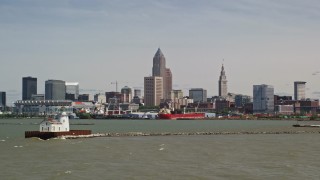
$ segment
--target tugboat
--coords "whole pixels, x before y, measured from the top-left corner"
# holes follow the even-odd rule
[[[68,135],[74,135],[72,136],[83,135],[89,135],[91,134],[91,130],[70,130],[69,119],[69,118],[66,112],[62,112],[54,116],[50,116],[45,118],[40,124],[39,131],[26,131],[25,134],[25,138],[37,137],[41,139],[46,140],[52,138]]]

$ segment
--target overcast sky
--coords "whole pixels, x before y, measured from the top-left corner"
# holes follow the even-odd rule
[[[252,95],[252,85],[257,84],[266,84],[273,85],[277,94],[293,94],[293,82],[298,80],[307,82],[307,96],[313,98],[320,98],[320,0],[314,0],[158,0],[5,0],[0,0],[0,91],[7,91],[9,103],[21,98],[22,88],[22,76],[32,76],[38,78],[38,93],[44,93],[44,80],[55,79],[80,83],[80,88],[85,92],[92,90],[97,90],[102,92],[115,90],[115,85],[110,83],[118,80],[120,88],[126,85],[143,88],[143,77],[151,75],[152,71],[152,59],[159,46],[167,59],[167,67],[172,69],[174,89],[183,89],[186,93],[189,88],[206,88],[209,96],[218,95],[218,80],[222,62],[224,60],[229,92]]]

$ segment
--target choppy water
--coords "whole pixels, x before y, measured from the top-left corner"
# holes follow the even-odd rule
[[[187,136],[143,137],[122,137],[82,139],[69,140],[53,139],[46,141],[35,139],[24,139],[24,130],[38,130],[38,125],[31,124],[42,120],[27,119],[29,120],[0,120],[0,179],[320,179],[320,160],[319,156],[320,142],[319,144],[320,134],[312,134],[248,135]],[[286,128],[296,122],[289,121],[146,121],[112,120],[84,121],[71,121],[74,122],[95,122],[93,126],[72,126],[73,129],[91,129],[95,132],[132,132],[136,131],[147,132],[163,132],[214,131],[218,130],[229,131],[234,130],[277,129]]]

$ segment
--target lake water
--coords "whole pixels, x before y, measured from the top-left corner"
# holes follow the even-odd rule
[[[52,139],[45,141],[34,138],[24,139],[24,131],[33,130],[38,130],[39,119],[11,119],[2,119],[0,123],[0,179],[141,179],[320,179],[320,160],[319,156],[320,144],[320,134],[270,134],[240,135],[184,136],[130,137],[108,137],[70,140]],[[71,126],[71,129],[91,129],[95,132],[197,132],[232,131],[253,131],[290,129],[295,122],[291,121],[205,121],[201,120],[187,121],[133,120],[72,120],[71,123],[94,123],[94,125],[83,126],[77,125]]]

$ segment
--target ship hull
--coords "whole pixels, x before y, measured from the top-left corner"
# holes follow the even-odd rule
[[[185,114],[159,114],[159,119],[177,120],[182,119],[180,120],[185,119],[201,119],[205,118],[205,113],[189,113]]]

